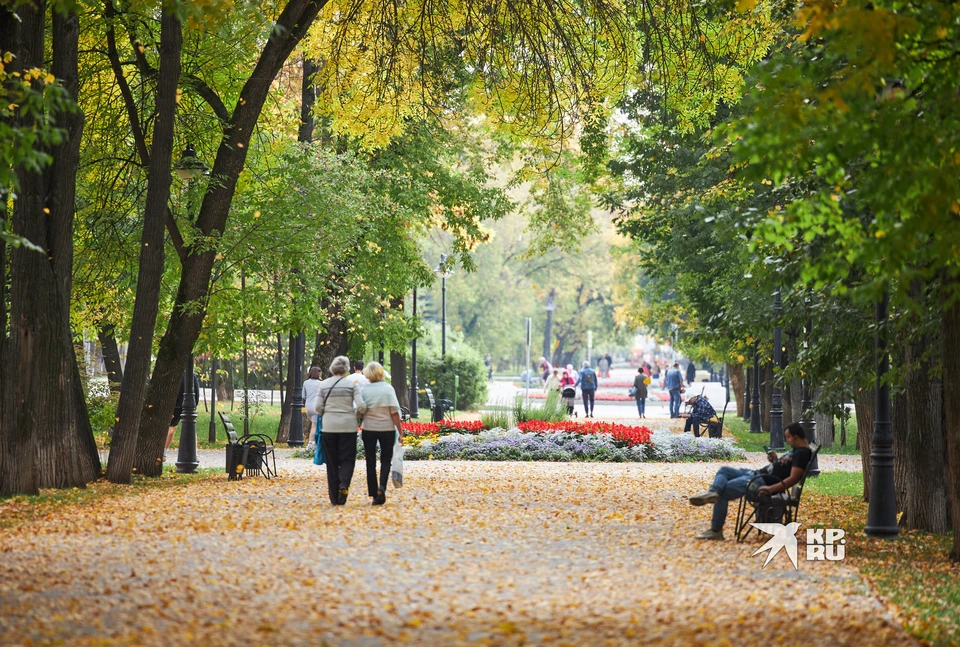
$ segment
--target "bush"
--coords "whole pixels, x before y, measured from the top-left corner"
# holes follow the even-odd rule
[[[487,395],[487,374],[482,355],[463,340],[459,331],[447,331],[447,353],[441,362],[440,355],[441,346],[439,326],[427,328],[427,334],[421,338],[418,347],[418,383],[421,391],[429,386],[435,397],[454,401],[454,376],[459,376],[459,384],[456,397],[456,407],[461,410],[485,403]],[[426,406],[426,402],[421,399],[421,406]]]
[[[115,413],[119,398],[119,394],[111,392],[106,382],[92,381],[87,384],[87,395],[86,400],[88,415],[93,433],[99,436],[106,436],[115,423]]]

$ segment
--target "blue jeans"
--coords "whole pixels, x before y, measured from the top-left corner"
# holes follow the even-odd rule
[[[746,492],[748,483],[756,474],[755,470],[723,466],[717,472],[710,490],[718,493],[719,499],[714,505],[711,525],[711,529],[717,532],[721,531],[725,522],[728,509],[728,502],[743,497]]]
[[[645,415],[645,398],[636,398],[636,402],[638,410],[638,414],[641,416]]]
[[[677,418],[680,414],[680,408],[682,400],[680,390],[681,389],[677,388],[675,389],[669,389],[670,400],[669,405],[671,418]]]
[[[581,391],[583,403],[585,411],[585,415],[592,415],[594,407],[596,389],[582,389]]]

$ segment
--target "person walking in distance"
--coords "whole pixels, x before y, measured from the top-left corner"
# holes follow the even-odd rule
[[[645,375],[643,367],[641,367],[634,379],[633,385],[634,391],[634,396],[638,410],[638,414],[640,418],[645,418],[645,403],[648,396],[647,381],[649,378]]]
[[[681,395],[681,390],[684,384],[683,377],[679,367],[679,363],[674,363],[673,367],[667,371],[664,380],[664,387],[668,390],[670,398],[669,404],[670,412],[670,418],[679,418],[680,414],[680,408],[682,400]]]
[[[594,409],[595,397],[598,384],[598,378],[596,373],[590,366],[589,361],[584,361],[582,370],[580,372],[577,384],[576,385],[580,387],[585,411],[585,417],[592,418]]]

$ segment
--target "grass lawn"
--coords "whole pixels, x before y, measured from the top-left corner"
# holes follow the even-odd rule
[[[257,410],[251,407],[250,412],[249,432],[264,434],[272,438],[276,437],[281,413],[281,409],[279,405],[270,406],[266,405]],[[227,439],[225,430],[217,415],[216,422],[216,443],[210,443],[208,439],[210,420],[210,411],[204,411],[202,402],[198,408],[197,428],[198,446],[204,449],[212,449],[226,446]],[[217,412],[223,412],[228,415],[237,432],[238,436],[242,436],[244,432],[243,405],[236,406],[232,412],[228,402],[226,407],[221,407],[219,402]],[[171,447],[175,448],[179,446],[179,438],[181,431],[182,425],[177,428]],[[308,431],[304,427],[304,436]]]
[[[960,565],[951,563],[948,557],[953,535],[937,535],[914,531],[902,531],[896,540],[870,539],[863,533],[868,505],[862,500],[863,487],[862,474],[858,472],[829,472],[808,481],[801,510],[801,522],[810,522],[817,527],[846,529],[848,541],[845,561],[856,568],[878,594],[895,607],[907,630],[915,637],[931,645],[944,646],[960,644]]]
[[[749,430],[749,423],[737,416],[728,414],[725,420],[725,426],[736,438],[738,445],[748,452],[764,452],[764,445],[769,444],[769,433],[751,434]],[[856,447],[856,423],[855,418],[851,416],[850,420],[846,423],[847,443],[843,448],[839,444],[839,431],[837,435],[837,439],[833,446],[821,448],[820,453],[825,455],[830,454],[837,454],[860,455]],[[839,419],[836,423],[839,430]]]

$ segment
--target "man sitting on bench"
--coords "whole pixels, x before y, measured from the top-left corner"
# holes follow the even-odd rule
[[[724,540],[722,531],[725,521],[729,502],[743,497],[751,479],[760,474],[759,470],[737,468],[724,466],[719,469],[709,490],[688,499],[693,506],[713,505],[711,528],[697,536],[698,539],[715,540]],[[771,451],[767,457],[773,464],[770,474],[763,475],[765,484],[759,491],[761,495],[772,495],[786,491],[801,480],[806,468],[812,457],[812,451],[806,438],[803,426],[797,421],[784,428],[784,440],[793,449],[779,458]]]
[[[699,433],[700,425],[706,423],[716,416],[716,412],[705,396],[701,395],[695,395],[688,401],[692,406],[692,410],[690,416],[685,423],[684,433],[690,432],[692,426],[695,437],[699,437]]]

